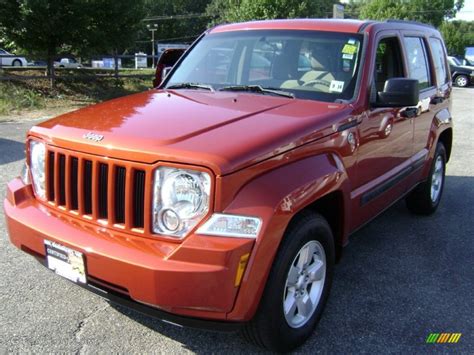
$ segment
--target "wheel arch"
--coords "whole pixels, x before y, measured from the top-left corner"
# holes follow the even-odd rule
[[[347,212],[344,203],[344,198],[342,190],[336,190],[319,198],[297,213],[293,216],[292,221],[300,212],[308,210],[319,214],[325,218],[331,228],[333,234],[336,253],[336,262],[338,262],[342,256],[342,252],[345,241],[344,234],[345,236],[344,223],[345,217]]]
[[[450,158],[452,149],[453,135],[453,131],[451,127],[450,127],[441,132],[438,139],[439,142],[443,143],[444,146],[446,150],[446,162],[448,162]]]
[[[336,258],[340,257],[342,247],[346,241],[348,221],[347,220],[350,196],[350,184],[342,161],[336,153],[327,153],[306,158],[275,169],[255,179],[242,188],[229,206],[225,208],[225,213],[254,215],[258,211],[263,220],[262,233],[256,240],[233,310],[228,314],[228,318],[235,320],[248,320],[252,318],[258,306],[271,268],[278,250],[291,221],[303,211],[311,210],[321,214],[328,222],[334,234],[336,250]]]

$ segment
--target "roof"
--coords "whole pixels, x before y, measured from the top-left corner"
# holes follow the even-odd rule
[[[222,25],[213,28],[210,32],[215,33],[246,30],[262,30],[266,29],[279,30],[314,30],[335,32],[356,33],[358,32],[362,25],[366,24],[368,21],[353,20],[345,19],[287,19],[283,20],[273,20],[255,21]]]

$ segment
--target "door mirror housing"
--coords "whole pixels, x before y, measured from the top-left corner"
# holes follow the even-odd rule
[[[402,107],[417,106],[419,101],[419,93],[418,80],[405,78],[391,78],[386,81],[382,92],[378,92],[376,101],[373,106],[380,107]]]

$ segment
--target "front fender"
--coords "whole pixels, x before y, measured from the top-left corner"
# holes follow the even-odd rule
[[[296,213],[315,201],[333,191],[342,190],[345,201],[344,205],[349,206],[350,187],[344,167],[340,159],[337,155],[329,153],[310,157],[282,166],[256,178],[244,186],[225,210],[225,213],[249,215],[262,217],[263,224],[260,234],[257,238],[239,292],[233,311],[228,314],[228,318],[234,320],[248,320],[252,318],[258,306],[269,273],[275,256],[287,226],[292,218]],[[347,226],[347,220],[343,225]]]

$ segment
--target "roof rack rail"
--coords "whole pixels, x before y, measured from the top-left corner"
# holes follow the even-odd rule
[[[406,20],[393,19],[389,19],[384,22],[393,23],[403,23],[407,24],[418,25],[435,29],[435,28],[433,25],[420,22],[416,21]]]

